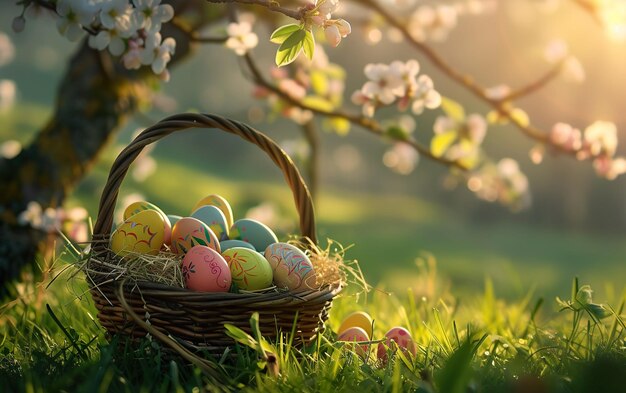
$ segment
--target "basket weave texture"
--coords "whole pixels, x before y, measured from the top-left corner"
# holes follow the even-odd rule
[[[113,164],[100,201],[98,216],[94,228],[92,255],[87,264],[86,272],[91,294],[98,310],[98,318],[108,332],[138,338],[150,334],[179,352],[201,349],[219,355],[235,342],[225,334],[224,324],[228,323],[250,332],[249,321],[253,312],[259,312],[261,331],[264,337],[271,339],[276,337],[279,331],[291,332],[295,325],[295,342],[302,344],[310,341],[321,332],[333,299],[341,289],[341,284],[296,293],[272,291],[261,293],[202,293],[151,282],[127,280],[123,275],[113,271],[107,262],[120,257],[111,252],[108,247],[115,206],[121,184],[130,166],[145,147],[170,134],[194,128],[224,131],[238,136],[262,149],[281,170],[292,192],[298,213],[301,235],[316,244],[314,211],[310,193],[292,160],[280,147],[267,136],[243,123],[208,114],[181,114],[169,117],[146,129],[121,152]]]

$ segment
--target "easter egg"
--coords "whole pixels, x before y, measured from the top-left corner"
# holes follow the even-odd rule
[[[228,238],[228,231],[229,227],[227,224],[226,219],[222,211],[214,206],[206,205],[200,207],[192,213],[191,217],[194,217],[208,225],[210,227],[220,240]]]
[[[381,343],[379,343],[377,351],[378,358],[385,362],[387,361],[387,349],[394,350],[396,346],[392,345],[392,341],[406,354],[416,355],[417,351],[417,347],[408,330],[402,327],[394,327],[385,334],[385,342],[386,346]]]
[[[111,236],[111,242],[110,244],[112,251],[121,256],[125,256],[131,253],[137,253],[153,255],[157,254],[163,245],[165,234],[165,227],[163,218],[161,214],[154,210],[141,211],[125,220],[122,224],[118,226]]]
[[[266,288],[271,286],[272,282],[272,271],[271,267],[265,258],[259,253],[248,248],[234,247],[223,252],[222,255],[227,262],[230,269],[233,282],[241,289],[248,290],[257,290]]]
[[[192,212],[205,205],[214,206],[221,210],[225,217],[228,228],[232,226],[234,222],[234,218],[231,207],[227,200],[219,195],[213,194],[204,198],[197,203],[192,210]]]
[[[346,342],[363,342],[370,341],[370,337],[365,330],[359,327],[351,327],[346,330],[342,333],[337,336],[337,341]],[[355,350],[360,356],[364,356],[368,352],[369,344],[356,345]]]
[[[186,253],[182,263],[182,271],[186,287],[192,290],[202,292],[228,292],[230,288],[232,279],[228,265],[224,258],[214,249],[202,245],[198,245],[193,247]]]
[[[316,276],[311,262],[304,252],[292,245],[287,243],[275,243],[268,246],[265,250],[264,256],[272,267],[275,283],[278,287],[293,290],[314,289],[316,282]]]
[[[373,337],[373,321],[371,317],[366,313],[361,311],[357,311],[349,315],[344,319],[339,328],[337,332],[340,334],[348,329],[353,327],[357,327],[362,329],[367,333],[369,337]]]
[[[243,240],[253,245],[256,250],[265,250],[270,244],[277,243],[278,239],[271,229],[261,222],[251,219],[241,219],[236,221],[230,230],[230,238],[234,240]]]
[[[223,240],[220,242],[220,246],[222,251],[223,252],[231,248],[238,247],[248,248],[248,249],[256,251],[256,249],[251,244],[244,241],[238,240]]]
[[[167,216],[160,208],[153,204],[145,201],[139,201],[129,204],[124,211],[123,218],[125,220],[134,215],[142,211],[151,210],[157,211],[163,218],[165,231],[164,244],[170,244],[171,240],[171,236],[172,224]]]
[[[173,227],[172,232],[171,251],[177,254],[185,254],[188,250],[197,245],[201,245],[209,247],[219,252],[221,251],[218,239],[212,230],[204,223],[193,217],[185,217],[178,221]]]

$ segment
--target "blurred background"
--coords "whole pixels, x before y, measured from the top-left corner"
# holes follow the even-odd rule
[[[609,182],[596,176],[590,164],[548,154],[541,165],[532,164],[528,153],[534,144],[510,126],[490,127],[484,147],[494,159],[514,157],[529,178],[533,203],[526,209],[516,213],[503,206],[480,201],[462,184],[450,188],[447,169],[424,158],[410,175],[399,175],[386,168],[382,159],[389,143],[355,128],[346,137],[323,132],[321,143],[320,193],[316,202],[319,238],[330,238],[350,248],[346,257],[358,260],[368,282],[402,293],[408,286],[427,294],[415,278],[421,269],[439,269],[444,281],[460,293],[483,287],[486,278],[492,279],[498,295],[518,296],[532,290],[545,296],[566,295],[573,276],[592,285],[601,295],[610,297],[623,290],[626,274],[626,178]],[[484,86],[507,84],[514,88],[526,85],[550,69],[543,52],[551,40],[563,39],[585,67],[585,81],[577,85],[560,79],[517,103],[529,113],[532,123],[546,131],[561,120],[582,129],[599,119],[616,122],[622,142],[626,140],[626,115],[623,108],[626,97],[626,42],[610,35],[588,14],[571,4],[548,8],[545,1],[507,0],[492,14],[462,17],[446,42],[432,45],[457,69],[475,77]],[[197,130],[163,140],[151,154],[157,164],[156,171],[144,179],[140,173],[125,180],[118,206],[133,198],[145,198],[171,214],[186,215],[198,199],[215,192],[231,201],[236,215],[253,214],[285,234],[295,232],[295,212],[289,191],[280,174],[260,151],[228,135]],[[135,131],[175,112],[193,111],[213,113],[249,122],[293,151],[302,141],[301,127],[284,120],[269,121],[259,113],[264,103],[252,98],[252,84],[243,76],[237,57],[218,44],[199,47],[196,55],[172,70],[171,82],[163,84],[156,107],[129,122],[69,201],[68,206],[84,206],[95,220],[97,204],[111,162]],[[20,10],[9,2],[0,5],[0,32],[7,35],[15,51],[13,60],[0,67],[0,79],[15,82],[15,102],[10,108],[0,109],[0,144],[11,139],[25,145],[45,123],[53,108],[55,89],[76,46],[59,35],[52,20],[29,21],[24,32],[13,34],[10,23]],[[390,43],[384,36],[376,47],[355,36],[347,39],[338,49],[327,49],[331,60],[347,68],[346,98],[364,82],[363,67],[367,63],[416,58],[442,94],[464,104],[467,112],[485,114],[490,110],[403,45]],[[265,71],[272,65],[275,47],[267,41],[270,31],[258,30],[262,42],[254,52]],[[433,122],[441,112],[436,109],[416,118],[416,139],[429,143]]]

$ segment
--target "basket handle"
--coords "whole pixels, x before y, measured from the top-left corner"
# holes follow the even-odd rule
[[[100,200],[98,216],[94,228],[93,238],[97,246],[104,243],[97,240],[109,239],[113,221],[113,215],[121,184],[130,166],[145,147],[173,133],[193,128],[207,128],[216,129],[236,135],[262,149],[281,170],[292,192],[296,208],[299,215],[301,234],[316,244],[314,209],[310,193],[296,166],[286,152],[266,135],[243,123],[218,116],[209,114],[184,113],[171,116],[166,118],[146,129],[129,144],[117,157],[112,166]]]

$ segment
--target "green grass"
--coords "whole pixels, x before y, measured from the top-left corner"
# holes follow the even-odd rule
[[[617,304],[599,307],[584,295],[587,289],[574,281],[571,297],[562,293],[568,300],[560,305],[568,308],[554,314],[555,299],[526,296],[510,301],[498,299],[489,280],[481,293],[475,292],[473,296],[457,297],[453,289],[446,288],[433,260],[423,260],[415,277],[423,291],[417,294],[410,289],[402,294],[389,294],[380,287],[366,294],[349,290],[335,301],[325,334],[313,345],[303,348],[289,347],[288,333],[282,342],[270,343],[256,336],[264,345],[261,352],[242,346],[234,347],[236,358],[214,363],[221,371],[216,381],[235,390],[271,392],[349,392],[353,391],[485,392],[537,391],[558,392],[624,392],[623,376],[626,371],[626,329],[624,311],[625,292]],[[89,392],[198,391],[215,387],[216,379],[183,362],[170,360],[156,341],[130,345],[122,336],[106,340],[82,276],[67,272],[51,283],[51,279],[65,267],[58,261],[54,266],[45,266],[41,280],[28,276],[15,288],[18,298],[0,307],[0,384],[5,392],[41,392],[58,391]],[[355,310],[368,311],[374,319],[374,339],[380,340],[389,328],[400,325],[408,328],[418,345],[417,357],[395,353],[385,365],[377,359],[374,344],[365,358],[359,357],[348,343],[335,342],[335,332],[344,316]],[[266,350],[275,356],[279,374],[268,372]]]
[[[281,371],[279,378],[258,367],[264,356],[246,347],[237,348],[237,358],[223,363],[221,381],[238,390],[259,391],[323,391],[515,392],[536,391],[565,392],[625,392],[626,348],[623,306],[626,245],[618,235],[564,232],[521,225],[473,226],[443,209],[410,196],[373,195],[346,190],[324,189],[317,203],[318,232],[321,238],[331,237],[345,245],[354,244],[347,256],[358,259],[367,280],[377,288],[366,296],[346,294],[335,301],[325,333],[316,346],[300,349],[277,345],[274,349]],[[83,392],[193,391],[211,387],[212,380],[198,369],[162,356],[161,346],[147,341],[132,347],[122,337],[107,339],[97,320],[96,312],[81,276],[68,280],[65,275],[50,284],[51,277],[65,266],[60,260],[53,266],[42,266],[43,274],[27,274],[13,289],[15,299],[0,306],[0,392],[76,391]],[[217,175],[196,159],[181,165],[174,152],[160,154],[158,174],[140,185],[129,179],[123,184],[122,193],[140,192],[169,213],[185,215],[197,200],[209,193],[220,193],[232,203],[237,217],[260,203],[272,200],[287,223],[280,236],[296,231],[292,197],[279,175],[272,181],[249,173],[242,179],[228,168]],[[375,318],[375,339],[381,339],[390,326],[407,326],[420,347],[416,358],[396,356],[385,366],[372,354],[364,361],[346,345],[335,341],[335,332],[343,317],[355,310],[365,310]],[[573,276],[581,277],[597,291],[594,301],[612,305],[616,313],[601,320],[577,305],[561,312],[554,296],[568,297]],[[70,203],[84,205],[95,218],[98,197],[113,159],[111,150],[88,178],[84,180]],[[26,133],[32,124],[16,124],[20,116],[8,120]],[[11,134],[21,140],[26,134]]]

